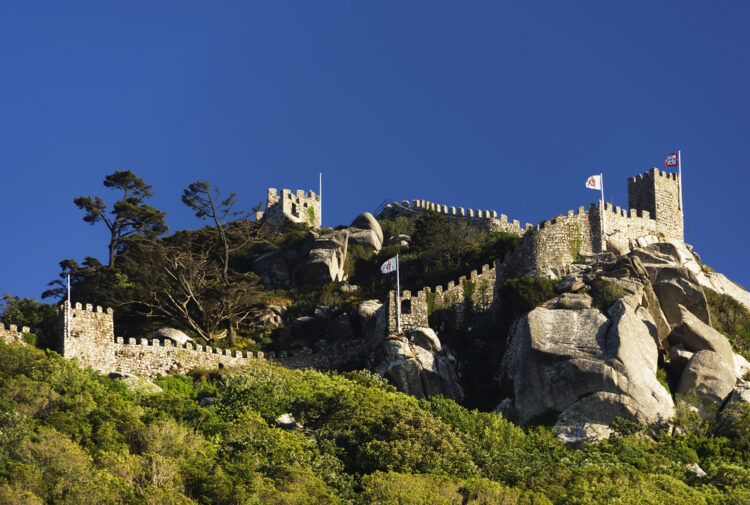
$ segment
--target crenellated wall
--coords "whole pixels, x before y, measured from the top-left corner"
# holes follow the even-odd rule
[[[496,267],[487,265],[483,265],[480,271],[472,270],[468,276],[460,276],[457,282],[451,281],[445,286],[427,287],[414,294],[407,290],[402,293],[401,301],[409,300],[411,313],[405,314],[402,309],[402,330],[428,326],[428,315],[431,310],[447,309],[453,311],[453,320],[456,328],[462,328],[468,311],[473,313],[489,311],[494,305],[496,298],[495,290],[496,280]],[[390,291],[388,307],[389,334],[396,333],[397,319],[395,299],[396,295],[395,291]]]
[[[511,262],[528,270],[569,265],[579,253],[585,255],[600,252],[605,249],[604,243],[610,239],[630,241],[648,235],[662,235],[666,238],[684,240],[683,218],[679,202],[679,177],[677,173],[670,173],[654,168],[649,171],[628,179],[629,209],[623,209],[606,202],[603,213],[601,200],[587,210],[580,206],[577,212],[570,210],[565,214],[545,221],[536,226],[528,224],[522,229],[518,220],[511,221],[504,215],[498,216],[497,211],[477,210],[432,203],[424,200],[404,201],[400,204],[391,204],[382,211],[380,218],[388,218],[418,215],[429,209],[444,215],[448,221],[462,221],[494,231],[502,231],[525,236],[516,256],[509,258]],[[605,231],[602,235],[602,216]]]
[[[288,189],[283,189],[279,195],[276,188],[268,188],[266,210],[255,215],[257,220],[263,219],[273,226],[278,227],[288,222],[295,223],[303,223],[315,228],[319,228],[321,224],[321,203],[320,196],[311,191],[298,190],[294,192]]]
[[[509,221],[507,215],[498,213],[492,210],[466,209],[462,207],[458,207],[439,204],[423,200],[414,200],[410,202],[404,199],[400,204],[396,203],[389,204],[381,213],[379,217],[386,219],[404,216],[416,216],[429,209],[444,215],[449,222],[465,222],[472,225],[483,227],[491,231],[501,231],[518,234],[523,233],[524,229],[533,226],[528,222],[523,229],[518,220]]]
[[[10,325],[7,329],[3,323],[0,323],[0,339],[6,343],[20,343],[25,345],[27,343],[23,337],[23,333],[30,333],[29,327],[24,326],[19,330],[16,325]]]
[[[241,368],[267,358],[263,352],[258,353],[235,351],[188,343],[180,345],[168,340],[157,340],[114,337],[113,310],[76,303],[67,314],[66,304],[59,307],[56,326],[58,331],[57,349],[64,357],[77,360],[81,366],[107,373],[131,374],[152,378],[168,374],[183,373],[195,368]],[[323,346],[315,352],[305,349],[298,353],[269,353],[268,358],[290,368],[332,368],[352,362],[364,352],[364,341],[353,340]],[[5,331],[0,324],[0,335],[5,340],[20,340],[20,333],[11,325],[11,331]],[[70,336],[68,336],[68,320],[70,320]]]

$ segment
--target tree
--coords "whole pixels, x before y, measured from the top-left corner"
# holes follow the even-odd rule
[[[179,232],[165,240],[143,237],[130,241],[127,260],[142,264],[144,268],[130,270],[130,279],[136,287],[131,300],[124,302],[135,305],[146,317],[170,319],[193,330],[207,341],[212,342],[226,334],[226,327],[232,328],[257,312],[256,304],[261,290],[258,277],[252,273],[244,274],[229,271],[228,283],[224,282],[221,264],[215,260],[216,242],[188,232]],[[149,259],[140,263],[139,259]]]
[[[196,212],[196,217],[213,221],[217,238],[221,247],[221,278],[226,290],[231,288],[229,263],[231,253],[242,248],[252,241],[258,239],[261,228],[259,224],[249,220],[248,212],[235,211],[234,207],[237,201],[237,193],[232,193],[222,200],[220,189],[206,181],[196,181],[183,191],[182,202]],[[237,326],[240,322],[230,319],[228,321],[231,343],[235,343]]]
[[[443,241],[448,230],[448,224],[444,216],[432,210],[427,210],[415,221],[414,230],[410,247],[413,252],[422,252],[427,250],[436,245],[438,245]]]
[[[152,196],[151,187],[145,183],[143,179],[137,177],[133,171],[117,171],[106,176],[103,183],[105,187],[122,191],[122,198],[115,202],[112,210],[107,214],[107,205],[101,197],[82,196],[74,199],[75,205],[86,212],[83,220],[92,225],[98,222],[103,222],[110,231],[109,254],[108,266],[113,266],[117,249],[122,243],[125,238],[138,234],[144,234],[152,236],[158,236],[167,232],[168,228],[165,221],[165,213],[152,206],[143,204],[143,200]]]
[[[232,193],[222,201],[220,189],[205,181],[196,181],[183,191],[182,202],[196,212],[196,217],[213,221],[217,235],[222,248],[221,262],[222,266],[222,279],[225,284],[229,285],[229,259],[231,253],[242,248],[253,240],[258,238],[259,227],[254,222],[250,221],[248,213],[234,210],[234,206],[237,201],[237,193]],[[228,235],[231,231],[240,236],[238,241],[232,244]]]

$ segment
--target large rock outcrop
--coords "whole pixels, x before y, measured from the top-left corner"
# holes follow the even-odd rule
[[[360,338],[364,339],[366,345],[368,349],[372,349],[381,343],[387,334],[387,319],[386,308],[379,300],[367,300],[363,302],[352,311],[351,319],[355,334]]]
[[[387,379],[400,391],[418,398],[440,395],[460,402],[464,396],[463,390],[459,384],[456,369],[456,360],[450,352],[442,346],[436,334],[429,328],[417,328],[408,332],[407,336],[392,336],[384,340],[374,353],[372,359],[375,364],[375,371]]]
[[[648,426],[659,426],[671,419],[674,409],[672,398],[656,378],[658,355],[657,343],[651,330],[644,322],[645,312],[639,313],[620,299],[608,310],[608,317],[596,309],[562,310],[537,308],[519,319],[510,331],[508,349],[502,363],[502,375],[514,384],[513,412],[520,423],[525,424],[537,417],[551,412],[560,413],[556,427],[558,438],[575,443],[600,439],[609,434],[609,424],[616,416],[624,416]]]
[[[335,232],[311,237],[303,250],[307,250],[307,254],[303,256],[302,262],[297,265],[293,273],[293,284],[298,286],[309,284],[324,284],[332,282],[342,282],[345,278],[344,265],[347,252],[349,233],[348,229]]]

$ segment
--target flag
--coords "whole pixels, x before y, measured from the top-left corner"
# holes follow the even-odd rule
[[[381,272],[385,274],[390,273],[395,271],[397,267],[397,257],[394,256],[394,257],[388,260],[381,265]]]
[[[669,167],[678,166],[679,164],[679,154],[677,153],[669,153],[666,157],[665,162],[665,166]]]
[[[598,190],[602,190],[601,175],[594,175],[590,177],[589,177],[586,182],[586,187],[590,189]]]

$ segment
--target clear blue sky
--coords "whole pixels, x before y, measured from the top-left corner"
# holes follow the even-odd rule
[[[741,284],[750,285],[748,183],[750,2],[539,2],[339,1],[198,2],[184,1],[3,2],[0,6],[0,165],[2,169],[0,291],[35,298],[59,272],[58,261],[92,255],[106,261],[106,230],[86,224],[71,200],[80,195],[101,195],[111,202],[116,195],[101,185],[105,174],[130,169],[154,186],[153,204],[165,211],[172,231],[202,225],[180,202],[181,190],[194,180],[207,180],[227,191],[237,191],[246,209],[265,198],[266,188],[317,189],[319,171],[324,173],[324,225],[348,224],[359,212],[374,210],[385,199],[423,199],[460,206],[494,210],[533,224],[597,199],[597,193],[583,187],[587,176],[604,171],[608,200],[627,207],[626,177],[662,164],[667,152],[683,149],[686,237],[707,263]]]

